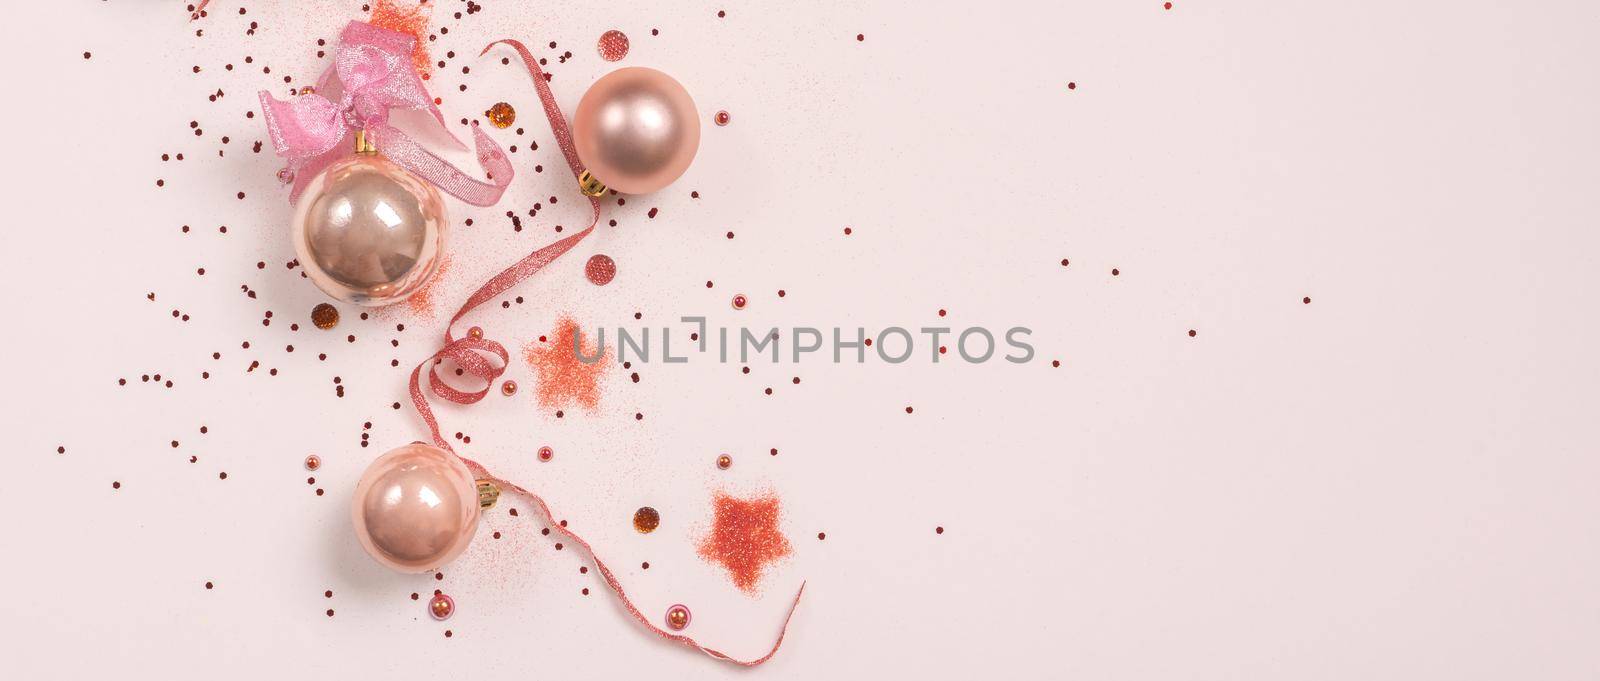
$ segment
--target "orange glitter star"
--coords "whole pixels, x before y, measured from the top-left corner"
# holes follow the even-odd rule
[[[372,5],[371,16],[368,23],[374,26],[410,35],[417,39],[412,56],[415,70],[425,78],[431,73],[432,61],[427,49],[427,31],[431,18],[432,4],[425,0],[415,5],[407,7],[399,7],[394,0],[377,0]]]
[[[524,355],[528,364],[538,372],[537,396],[542,407],[556,408],[576,403],[592,413],[598,406],[601,390],[602,371],[610,357],[609,351],[605,352],[594,362],[586,363],[580,360],[572,345],[575,333],[583,347],[583,357],[595,357],[596,349],[582,333],[578,323],[570,317],[562,316],[546,341],[531,342],[524,347]]]
[[[791,554],[791,546],[779,529],[780,502],[777,496],[770,493],[742,500],[719,491],[714,500],[714,517],[712,529],[699,545],[699,555],[706,560],[724,565],[735,586],[753,596],[767,565]]]

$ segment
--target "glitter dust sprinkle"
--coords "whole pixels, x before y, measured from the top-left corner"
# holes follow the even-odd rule
[[[761,577],[769,564],[791,554],[791,545],[778,528],[780,513],[780,500],[771,493],[741,500],[719,491],[713,501],[714,515],[712,529],[700,544],[698,552],[701,557],[726,568],[734,585],[748,594],[755,594]]]
[[[409,35],[416,39],[412,57],[415,70],[426,78],[431,71],[432,61],[426,48],[428,27],[431,18],[432,4],[426,2],[410,3],[405,0],[376,0],[372,5],[371,15],[368,24]]]
[[[620,61],[627,55],[629,48],[629,39],[623,32],[613,29],[602,34],[598,41],[597,48],[600,55],[605,61],[612,62]]]
[[[535,341],[524,347],[525,360],[537,373],[537,399],[543,408],[557,408],[576,404],[592,412],[597,408],[602,392],[602,372],[608,361],[609,351],[590,364],[581,361],[574,349],[574,334],[578,336],[585,357],[594,357],[598,351],[587,337],[583,336],[579,325],[570,317],[562,317],[545,341]]]

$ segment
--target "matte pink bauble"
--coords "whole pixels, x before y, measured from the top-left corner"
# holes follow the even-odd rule
[[[359,481],[352,507],[352,516],[357,536],[363,548],[379,562],[398,571],[410,573],[424,572],[442,566],[457,557],[469,544],[476,531],[480,510],[475,482],[471,473],[458,457],[440,448],[421,443],[414,443],[387,452],[370,464]]]
[[[611,189],[621,193],[638,194],[653,192],[670,184],[686,171],[697,152],[700,134],[699,119],[693,100],[681,84],[663,72],[643,67],[628,67],[611,72],[594,83],[579,102],[573,121],[573,136],[578,156],[592,175]]]
[[[438,269],[447,218],[442,197],[432,185],[376,153],[359,153],[331,164],[307,183],[296,205],[291,224],[291,237],[300,264],[313,283],[336,300],[373,307],[399,302],[424,287]]]

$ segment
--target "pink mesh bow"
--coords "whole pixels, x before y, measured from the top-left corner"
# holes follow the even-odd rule
[[[478,127],[473,127],[477,159],[490,181],[477,180],[429,151],[388,123],[391,109],[426,109],[449,139],[461,145],[448,131],[442,116],[412,66],[411,54],[416,40],[411,36],[352,20],[341,33],[333,64],[321,75],[315,91],[279,101],[264,90],[260,94],[264,119],[276,153],[288,160],[288,167],[279,177],[294,184],[289,201],[297,201],[307,181],[332,162],[354,153],[354,134],[364,130],[367,138],[384,156],[447,193],[475,206],[495,205],[515,174],[502,149]],[[328,98],[337,86],[340,91],[337,102]]]

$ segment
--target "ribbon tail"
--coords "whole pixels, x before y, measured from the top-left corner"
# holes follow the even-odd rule
[[[397,129],[385,123],[380,123],[368,130],[384,155],[402,167],[421,177],[445,192],[467,203],[478,206],[492,206],[497,202],[514,177],[514,171],[502,148],[480,130],[474,127],[477,159],[490,178],[487,182],[473,178],[453,165],[424,148]]]
[[[577,154],[569,126],[548,85],[548,79],[535,58],[522,42],[509,38],[495,41],[486,46],[480,53],[480,57],[497,45],[507,45],[517,52],[534,85],[539,96],[552,131],[575,177],[579,177],[585,171],[585,166]]]

